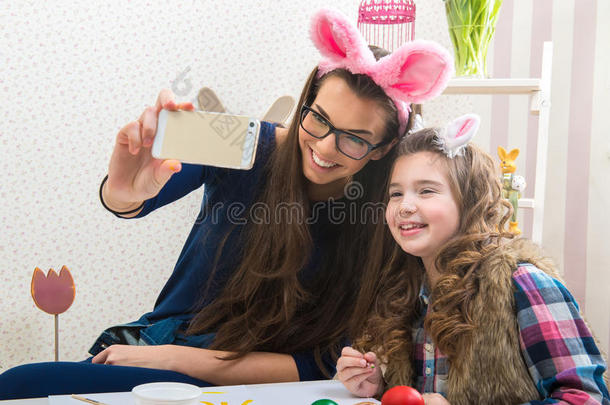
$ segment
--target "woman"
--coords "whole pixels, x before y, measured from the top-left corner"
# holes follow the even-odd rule
[[[382,50],[371,52],[355,27],[341,14],[323,9],[314,16],[311,29],[312,39],[324,57],[308,78],[297,106],[298,115],[287,130],[262,122],[255,166],[250,172],[181,164],[177,161],[153,159],[150,152],[160,109],[193,108],[191,104],[177,105],[169,91],[161,91],[155,107],[147,108],[137,122],[129,123],[120,130],[100,196],[107,209],[122,217],[143,216],[205,184],[206,190],[200,213],[171,276],[157,300],[154,310],[135,322],[107,329],[91,348],[92,363],[42,364],[17,367],[0,376],[0,389],[11,386],[15,397],[38,396],[51,393],[125,391],[142,382],[175,381],[220,385],[321,379],[334,373],[334,361],[343,343],[365,252],[374,220],[344,214],[365,212],[368,205],[382,200],[383,184],[391,165],[386,155],[408,128],[408,103],[424,101],[441,93],[450,76],[452,63],[447,51],[432,43],[423,41],[409,43],[386,59]],[[27,382],[37,372],[42,378],[61,375],[37,393]],[[357,191],[342,196],[351,184]],[[260,218],[260,211],[268,210],[271,216]]]

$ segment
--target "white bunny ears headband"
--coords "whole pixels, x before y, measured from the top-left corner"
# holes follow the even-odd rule
[[[378,84],[392,100],[398,110],[400,126],[399,135],[403,134],[407,123],[410,103],[420,103],[437,96],[443,91],[453,73],[453,59],[447,50],[434,42],[421,40],[408,42],[390,54],[377,61],[357,28],[341,13],[328,9],[322,9],[313,16],[310,29],[312,41],[324,58],[318,65],[318,77],[338,68],[343,68],[354,74],[366,74]]]
[[[450,158],[452,158],[461,154],[468,143],[477,132],[480,125],[480,119],[478,115],[474,114],[465,114],[452,121],[444,128],[437,131],[436,144],[438,148]]]

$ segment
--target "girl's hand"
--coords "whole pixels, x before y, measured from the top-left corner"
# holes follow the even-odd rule
[[[154,107],[147,107],[143,112],[138,120],[129,123],[122,128],[117,135],[114,150],[110,162],[108,172],[108,179],[103,191],[105,201],[113,210],[124,211],[145,200],[156,196],[161,189],[174,173],[181,170],[181,163],[176,160],[164,160],[152,158],[151,150],[157,127],[159,112],[163,109],[174,110],[178,109],[193,110],[194,106],[190,103],[176,104],[173,93],[167,89],[161,91]]]
[[[149,346],[113,345],[94,356],[91,363],[150,368],[170,370],[173,358],[171,345]]]
[[[370,352],[363,354],[356,350],[350,347],[344,347],[341,356],[337,362],[337,377],[352,394],[362,397],[372,397],[381,393],[384,386],[378,359],[374,353]]]
[[[450,405],[450,404],[441,394],[435,393],[431,393],[433,394],[427,393],[429,394],[422,394],[422,396],[426,405]]]

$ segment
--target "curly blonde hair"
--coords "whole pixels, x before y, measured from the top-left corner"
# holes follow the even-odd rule
[[[459,208],[460,220],[457,234],[444,244],[438,253],[434,264],[441,275],[430,294],[430,304],[423,324],[435,344],[451,361],[469,341],[468,337],[477,326],[472,320],[471,303],[478,290],[478,278],[477,271],[481,262],[501,245],[503,238],[513,238],[504,228],[512,213],[512,206],[502,198],[499,170],[490,156],[473,144],[468,144],[458,156],[449,159],[438,147],[439,129],[424,129],[402,139],[396,151],[395,159],[421,152],[434,152],[444,164],[453,196]],[[421,260],[402,251],[392,238],[390,232],[384,224],[379,224],[372,242],[356,310],[350,330],[355,339],[354,346],[363,351],[374,350],[387,366],[384,377],[390,386],[413,383],[413,376],[405,374],[410,368],[401,365],[412,361],[412,328],[421,310],[419,295],[425,272]]]

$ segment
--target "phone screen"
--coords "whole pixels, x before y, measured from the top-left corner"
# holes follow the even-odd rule
[[[175,111],[161,110],[152,153],[154,157],[165,159],[176,159],[186,163],[191,163],[239,169],[248,169],[253,166],[260,125],[259,121],[246,116],[240,116],[228,114],[199,111]]]

